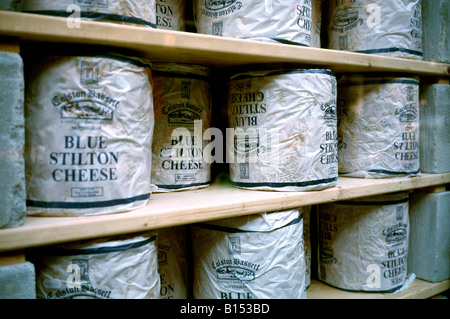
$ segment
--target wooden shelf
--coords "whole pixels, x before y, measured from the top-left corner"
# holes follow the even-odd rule
[[[433,297],[449,289],[450,289],[450,280],[434,283],[427,282],[419,279],[417,279],[409,285],[406,289],[393,293],[359,293],[349,292],[335,288],[316,280],[311,280],[311,285],[307,291],[307,298],[310,299],[425,299]]]
[[[69,28],[65,18],[54,17],[35,14],[0,11],[0,34],[4,36],[16,37],[23,41],[32,42],[70,43],[88,45],[98,45],[116,49],[125,49],[140,56],[148,58],[154,61],[194,63],[220,67],[227,67],[248,64],[271,63],[290,63],[301,66],[328,68],[337,73],[344,72],[375,72],[410,73],[416,75],[449,76],[449,64],[379,56],[341,51],[262,42],[205,35],[186,32],[174,31],[104,22],[82,20],[80,28]]]
[[[146,207],[131,211],[114,214],[84,217],[27,217],[24,225],[16,228],[0,230],[0,251],[20,250],[25,248],[99,237],[137,232],[205,221],[259,213],[269,212],[292,209],[297,207],[395,192],[446,184],[450,182],[450,173],[444,174],[424,174],[414,177],[401,177],[386,179],[361,179],[339,177],[337,186],[319,191],[301,192],[279,192],[246,190],[232,187],[224,176],[213,183],[210,187],[199,190],[168,193],[153,193]]]

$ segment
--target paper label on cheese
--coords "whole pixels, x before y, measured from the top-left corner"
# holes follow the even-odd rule
[[[151,146],[154,123],[152,89],[149,79],[151,72],[149,67],[139,61],[131,60],[116,56],[51,56],[29,62],[26,72],[27,85],[26,96],[26,146],[28,150],[25,154],[27,190],[27,206],[28,214],[63,216],[78,216],[111,213],[137,208],[146,204],[151,192]]]

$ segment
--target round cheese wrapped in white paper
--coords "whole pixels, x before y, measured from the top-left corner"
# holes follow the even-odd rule
[[[406,175],[415,175],[420,173],[419,146],[419,81],[415,78],[350,75],[342,78],[338,83],[338,92],[339,100],[338,105],[339,173],[344,176],[371,178],[379,178]]]
[[[190,286],[188,262],[189,258],[188,235],[188,226],[178,226],[158,230],[158,258],[159,272],[161,280],[160,299],[186,299],[190,298]]]
[[[290,191],[318,190],[336,185],[338,169],[337,153],[336,77],[328,70],[313,70],[293,69],[295,70],[255,71],[233,75],[229,82],[228,107],[229,127],[233,129],[234,136],[230,135],[227,139],[228,160],[232,184],[237,187],[262,190]]]
[[[157,186],[157,192],[163,192],[181,190],[191,190],[209,186],[211,179],[211,158],[204,151],[208,141],[203,138],[205,131],[210,128],[211,118],[211,97],[209,80],[210,72],[208,67],[196,65],[168,63],[154,64],[152,69],[155,114],[155,127],[152,148],[152,183]]]
[[[330,285],[344,290],[374,292],[392,292],[399,289],[405,282],[407,275],[407,257],[409,236],[408,193],[400,193],[319,205],[318,219],[319,239],[319,266],[318,273],[319,279]]]
[[[156,24],[157,28],[162,29],[181,31],[185,31],[186,25],[185,16],[186,4],[185,0],[156,0]]]
[[[320,14],[314,10],[318,8],[317,4],[313,5],[310,0],[267,0],[263,2],[258,0],[249,0],[243,1],[237,0],[225,1],[203,0],[194,0],[193,8],[196,27],[198,33],[228,37],[299,45],[308,46],[312,46],[311,38],[314,27],[313,23],[316,22],[315,15]],[[317,2],[320,0],[311,0]]]
[[[30,250],[29,257],[35,266],[36,272],[36,281],[37,299],[159,299],[160,287],[160,279],[158,271],[156,236],[153,232],[147,234],[113,237],[84,241]]]
[[[422,59],[422,31],[421,0],[367,0],[345,1],[327,0],[329,13],[328,22],[328,48],[333,49],[388,56],[416,59]]]
[[[24,0],[22,11],[26,12],[57,16],[64,17],[68,17],[67,24],[69,28],[81,28],[75,19],[83,19],[124,23],[128,24],[143,25],[152,27],[156,27],[155,22],[156,18],[155,11],[156,7],[155,0],[87,0]]]
[[[194,257],[194,299],[200,299],[306,299],[304,249],[302,237],[303,233],[301,209],[281,212],[233,218],[201,224],[196,224],[191,227]]]
[[[107,56],[51,56],[27,60],[26,77],[26,146],[28,150],[25,154],[27,190],[27,211],[29,215],[73,216],[94,215],[126,211],[144,206],[148,201],[151,191],[151,146],[154,123],[152,89],[150,81],[151,69],[141,61],[120,56],[109,55]]]

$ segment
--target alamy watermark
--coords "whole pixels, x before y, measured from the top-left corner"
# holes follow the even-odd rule
[[[71,4],[67,6],[66,12],[70,13],[70,14],[66,20],[66,23],[67,27],[71,29],[76,28],[81,28],[81,9],[79,5],[73,4]]]

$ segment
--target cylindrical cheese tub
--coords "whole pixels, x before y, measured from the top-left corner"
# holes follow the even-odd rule
[[[314,27],[313,24],[318,19],[314,16],[320,13],[314,10],[318,8],[317,4],[314,5],[310,2],[319,2],[319,0],[267,0],[265,1],[253,0],[242,1],[238,0],[224,1],[204,0],[193,0],[194,15],[197,32],[200,33],[234,38],[249,39],[272,42],[308,46],[312,44],[311,38]]]
[[[156,0],[156,24],[157,28],[170,30],[181,31],[185,31],[186,25],[185,16],[186,4],[185,0]]]
[[[206,223],[192,225],[191,229],[194,258],[194,299],[306,299],[304,249],[302,236],[303,232],[302,210],[296,210],[233,218]]]
[[[113,237],[83,241],[55,246],[33,249],[27,255],[30,261],[34,264],[36,271],[36,289],[37,299],[159,299],[160,287],[160,278],[158,272],[156,241],[156,234],[150,233],[138,235]]]
[[[370,178],[379,178],[406,175],[415,175],[420,173],[419,148],[419,81],[415,78],[384,76],[350,75],[342,78],[338,83],[338,106],[339,174],[344,176]]]
[[[157,242],[158,252],[158,259],[159,271],[161,282],[160,299],[186,299],[190,298],[190,286],[188,262],[190,261],[188,241],[188,232],[189,230],[187,226],[178,226],[158,230],[158,238]]]
[[[417,59],[422,59],[422,33],[421,0],[358,0],[354,1],[344,0],[327,0],[329,13],[328,22],[328,48],[331,49],[406,58]]]
[[[229,82],[228,106],[229,124],[230,129],[227,139],[228,162],[232,184],[237,187],[262,190],[287,191],[319,190],[336,185],[338,172],[336,117],[336,78],[330,71],[317,69],[296,69],[292,70],[256,71],[233,75]]]
[[[156,9],[156,0],[87,0],[24,0],[22,11],[25,12],[49,15],[61,17],[67,17],[67,28],[81,28],[80,19],[115,22],[129,24],[156,27],[156,17],[155,13]]]
[[[208,141],[203,138],[205,131],[210,128],[211,118],[211,97],[209,79],[210,73],[209,68],[197,65],[167,63],[153,64],[153,85],[155,113],[155,126],[152,150],[152,183],[157,186],[157,192],[198,189],[210,185],[211,177],[211,157],[204,151]]]
[[[374,292],[392,292],[399,289],[405,282],[407,275],[407,258],[409,234],[408,193],[399,193],[365,198],[356,200],[339,202],[319,205],[318,219],[319,239],[319,264],[318,275],[320,280],[330,285],[344,290]]]
[[[151,189],[151,146],[154,123],[152,89],[150,81],[151,73],[150,68],[141,61],[120,56],[109,55],[107,56],[50,56],[27,60],[26,77],[26,149],[25,155],[27,190],[27,211],[29,215],[75,216],[94,215],[126,211],[144,206],[150,197]]]

